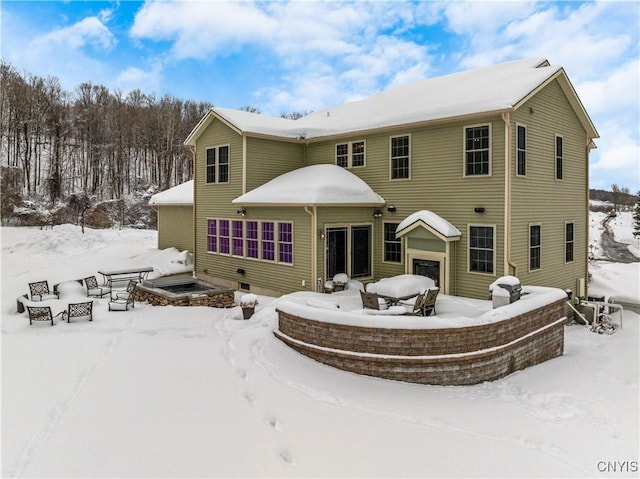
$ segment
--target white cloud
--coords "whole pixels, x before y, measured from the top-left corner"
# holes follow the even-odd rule
[[[133,90],[138,89],[146,93],[147,93],[159,90],[161,82],[161,69],[159,66],[148,70],[144,70],[137,67],[129,67],[122,71],[116,78],[116,84],[118,88],[126,94]]]
[[[116,39],[110,31],[98,17],[88,17],[70,26],[58,29],[36,38],[30,43],[30,48],[41,50],[49,50],[61,48],[66,48],[74,50],[80,49],[89,45],[93,45],[105,49],[109,49],[116,43]]]

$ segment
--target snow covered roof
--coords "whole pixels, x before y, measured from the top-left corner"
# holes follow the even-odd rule
[[[552,66],[543,57],[509,62],[427,79],[388,89],[363,100],[351,102],[314,112],[297,120],[293,120],[223,108],[213,107],[184,142],[192,146],[201,132],[214,118],[218,118],[240,133],[271,136],[293,140],[308,140],[410,124],[441,120],[493,112],[496,113],[515,110],[533,93],[556,77],[591,139],[599,136],[561,66]]]
[[[420,210],[410,215],[399,224],[396,230],[396,236],[398,237],[404,235],[418,226],[422,226],[435,233],[443,239],[454,238],[458,238],[461,236],[461,232],[449,222],[440,216],[433,212],[428,210]]]
[[[347,205],[370,206],[381,206],[385,204],[385,200],[371,189],[362,179],[345,169],[333,164],[322,164],[303,167],[281,175],[233,200],[232,203],[243,205],[286,205],[290,206],[303,205],[342,206]]]
[[[149,201],[149,206],[170,205],[193,205],[193,188],[194,190],[193,180],[191,180],[169,189],[153,195]]]

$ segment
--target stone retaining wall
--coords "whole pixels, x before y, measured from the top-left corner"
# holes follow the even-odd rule
[[[134,291],[134,298],[136,302],[147,302],[155,306],[165,306],[169,305],[178,306],[205,306],[223,308],[233,307],[235,304],[234,293],[232,289],[224,290],[213,292],[209,292],[205,294],[194,294],[181,296],[177,298],[170,298],[154,292],[137,287]]]
[[[325,364],[356,373],[385,378],[427,384],[454,385],[473,384],[500,378],[512,372],[562,355],[564,347],[564,301],[558,301],[513,318],[493,323],[457,328],[417,329],[396,329],[352,326],[318,321],[299,317],[278,310],[280,328],[275,332],[276,336],[301,353]]]

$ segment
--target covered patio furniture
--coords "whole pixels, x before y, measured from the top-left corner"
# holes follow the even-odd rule
[[[87,289],[87,295],[90,297],[98,297],[102,298],[105,295],[109,293],[109,291],[107,288],[103,288],[98,285],[97,280],[95,276],[92,276],[84,278],[84,282]]]
[[[116,292],[111,292],[111,299],[108,304],[109,308],[109,311],[127,311],[130,305],[133,309],[135,307],[134,296],[134,291],[137,285],[137,281],[130,280],[127,287],[126,291]]]
[[[35,282],[29,283],[29,286],[31,298],[32,301],[43,301],[53,299],[58,299],[59,297],[57,293],[52,293],[49,288],[48,281],[39,281]]]
[[[65,310],[55,315],[52,314],[51,306],[26,306],[28,312],[30,324],[31,326],[33,323],[33,321],[51,321],[51,325],[54,326],[54,319],[60,317],[64,320],[67,313]]]
[[[87,301],[89,302],[73,303],[69,303],[67,311],[67,322],[70,323],[72,318],[88,318],[89,322],[93,320],[92,311],[93,301]]]
[[[375,293],[360,291],[360,293],[363,305],[363,308],[368,309],[379,310],[383,310],[387,309],[386,301]]]

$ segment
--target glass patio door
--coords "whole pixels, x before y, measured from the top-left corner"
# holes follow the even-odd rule
[[[371,227],[368,225],[354,225],[352,226],[330,227],[326,229],[326,269],[327,279],[332,279],[337,273],[344,273],[354,278],[371,276]]]
[[[336,274],[343,273],[348,273],[347,268],[347,260],[348,231],[347,227],[339,227],[337,228],[328,228],[326,237],[327,245],[327,279],[333,278]]]

